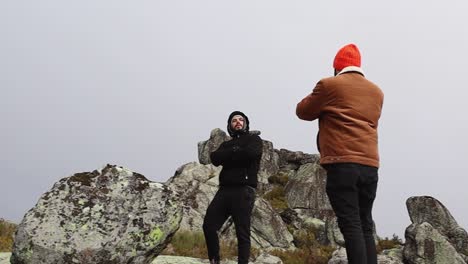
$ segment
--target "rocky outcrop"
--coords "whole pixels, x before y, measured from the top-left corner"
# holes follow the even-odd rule
[[[285,192],[288,206],[293,209],[308,209],[315,212],[316,217],[322,217],[325,215],[329,215],[333,210],[330,204],[325,190],[326,184],[326,171],[316,162],[312,163],[307,163],[300,166],[296,173],[290,174],[289,180],[285,187]]]
[[[293,247],[292,240],[293,242],[293,237],[289,232],[287,227],[280,216],[274,210],[268,202],[261,198],[256,200],[252,214],[252,224],[251,228],[252,232],[252,239],[262,248],[267,248],[272,247],[279,248],[283,248],[287,249]]]
[[[12,264],[30,264],[41,263],[45,264],[96,263],[149,263],[162,251],[174,232],[178,229],[181,218],[181,211],[177,205],[173,192],[161,184],[148,181],[144,176],[121,167],[108,165],[102,170],[77,174],[63,179],[56,183],[51,190],[42,195],[35,207],[29,210],[18,227],[15,239],[11,260]]]
[[[165,184],[169,189],[179,194],[180,205],[183,211],[183,215],[180,226],[180,230],[201,231],[204,215],[209,204],[218,189],[218,176],[221,170],[221,167],[216,167],[211,164],[203,165],[196,162],[192,162],[179,167],[176,171],[175,175],[169,179]]]
[[[466,231],[458,225],[456,221],[444,205],[434,198],[426,196],[412,197],[408,199],[406,203],[412,224],[406,230],[405,234],[406,242],[404,250],[404,258],[409,263],[443,263],[464,264],[468,263],[468,235]]]
[[[326,194],[326,172],[319,164],[319,155],[305,154],[301,152],[294,152],[283,149],[278,151],[280,159],[280,170],[284,173],[288,173],[288,181],[284,189],[286,200],[289,208],[293,210],[295,216],[291,224],[299,231],[306,229],[315,231],[316,238],[323,244],[335,246],[340,245],[344,246],[344,239],[338,227],[334,213]]]
[[[300,151],[292,151],[285,149],[279,149],[281,150],[276,150],[277,155],[278,153],[279,159],[279,164],[278,164],[282,169],[287,170],[297,170],[301,166],[308,163],[317,163],[321,157],[317,154],[310,154],[304,153]]]
[[[268,179],[269,177],[278,173],[279,169],[279,157],[274,148],[273,147],[273,143],[269,141],[263,140],[263,146],[262,157],[260,162],[260,166],[258,174],[258,180],[261,186],[263,184],[268,184]]]
[[[154,259],[167,244],[176,230],[202,232],[203,219],[207,208],[218,189],[218,179],[221,168],[213,166],[209,158],[209,153],[217,149],[221,143],[231,138],[220,129],[213,129],[209,139],[198,144],[199,161],[186,164],[177,169],[176,174],[163,184],[148,181],[144,176],[121,167],[108,165],[101,170],[77,174],[63,179],[56,183],[51,190],[41,196],[36,206],[27,213],[19,226],[16,234],[11,263],[15,264],[38,263],[102,263],[106,264],[137,263],[167,264],[174,263],[208,263],[207,259],[197,259],[173,256],[160,256]],[[344,241],[326,194],[326,173],[319,164],[319,156],[282,149],[276,150],[271,142],[264,140],[256,202],[252,214],[251,236],[253,246],[259,249],[260,254],[253,264],[278,264],[282,261],[266,252],[275,249],[293,249],[300,246],[305,236],[315,238],[322,246],[344,246]],[[433,197],[412,197],[406,202],[412,223],[406,230],[406,243],[404,247],[384,251],[378,256],[380,264],[468,264],[468,236],[466,231],[460,227],[447,209]],[[228,219],[220,231],[222,240],[235,240],[235,232],[232,220]],[[338,248],[329,264],[347,263],[345,248]],[[10,255],[0,254],[0,264],[7,260]],[[221,263],[236,263],[232,259]]]
[[[457,251],[453,245],[448,242],[447,238],[441,234],[438,230],[428,223],[425,222],[419,225],[412,225],[406,229],[405,238],[406,236],[406,243],[404,251],[404,256],[408,263],[413,264],[417,264],[421,263],[428,264],[437,263],[466,264],[466,262],[463,258]]]
[[[299,151],[295,152],[284,149],[276,150],[271,142],[263,140],[263,152],[259,172],[258,198],[253,213],[253,232],[252,237],[257,246],[264,248],[273,247],[279,247],[286,248],[294,246],[292,238],[286,228],[278,234],[283,238],[278,240],[277,233],[266,230],[268,226],[277,226],[282,223],[282,226],[290,225],[290,230],[299,231],[305,228],[315,230],[317,238],[324,244],[341,245],[345,242],[338,228],[334,214],[325,191],[326,173],[319,164],[319,155],[307,154]],[[285,197],[289,210],[285,212],[276,212],[266,201],[262,202],[262,195],[272,190],[274,184],[269,183],[269,177],[278,176],[287,178],[284,188]],[[205,151],[214,149],[205,146],[219,146],[223,140],[229,139],[221,129],[213,129],[208,140],[199,143],[199,161],[206,161],[205,157],[210,156]],[[199,185],[200,189],[191,201],[196,201],[196,205],[202,205],[203,210],[199,210],[196,214],[183,214],[189,216],[188,223],[198,223],[196,230],[200,229],[202,218],[210,200],[206,201],[207,195],[203,194],[206,188]],[[206,184],[211,186],[209,190],[210,195],[214,195],[217,180],[206,181]],[[259,229],[255,229],[256,218],[261,219],[269,219],[274,222],[267,223],[263,222],[258,225]],[[272,238],[279,242],[274,245],[266,238]],[[274,220],[280,214],[283,221]],[[262,234],[256,233],[260,230],[265,230]],[[192,176],[183,176],[190,180]],[[182,226],[186,226],[184,219]],[[284,244],[289,241],[289,245]]]

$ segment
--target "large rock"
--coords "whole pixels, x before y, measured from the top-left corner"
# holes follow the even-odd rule
[[[181,222],[180,231],[186,230],[189,231],[202,232],[203,219],[209,204],[213,198],[218,189],[218,179],[220,171],[220,167],[216,167],[210,164],[205,165],[194,162],[180,167],[176,172],[166,183],[169,189],[179,193],[183,209],[183,218]],[[282,221],[280,216],[274,211],[270,204],[260,197],[257,197],[252,214],[252,224],[251,228],[252,242],[253,246],[261,248],[290,248],[292,245],[292,236],[287,229],[286,224]],[[230,240],[235,238],[235,233],[231,217],[229,218],[221,229],[222,239]]]
[[[458,252],[462,253],[463,255],[468,256],[468,233],[461,227],[458,224],[454,218],[444,205],[434,198],[427,196],[421,196],[419,197],[412,197],[408,199],[406,203],[410,218],[413,224],[421,224],[425,222],[430,224],[439,231],[442,235],[446,237],[450,243],[454,245]]]
[[[405,233],[406,243],[404,249],[404,257],[408,264],[443,264],[447,263],[454,264],[465,264],[467,263],[450,242],[436,229],[429,223],[423,222],[425,223],[411,225],[407,228]]]
[[[286,149],[279,149],[281,150],[276,150],[277,153],[279,158],[279,166],[281,169],[292,170],[296,170],[301,166],[308,163],[316,163],[320,160],[320,155],[318,154],[310,154],[304,153],[300,151],[290,151]]]
[[[252,214],[252,224],[251,228],[252,232],[252,239],[262,248],[293,248],[293,237],[288,230],[287,227],[280,216],[278,215],[267,201],[261,198],[257,198],[254,207]]]
[[[378,255],[378,264],[403,264],[403,262],[400,255],[401,255],[401,249],[396,249],[395,252],[391,254],[396,255],[398,256],[393,256],[389,254],[385,251]],[[332,257],[329,261],[328,264],[348,264],[346,250],[342,247],[333,252]]]
[[[315,161],[312,163],[305,163],[299,167],[296,173],[290,173],[290,177],[288,182],[285,187],[285,195],[288,206],[296,212],[297,218],[295,225],[301,230],[311,223],[315,223],[312,229],[316,231],[316,236],[320,243],[327,244],[334,246],[340,245],[343,246],[344,242],[343,236],[339,230],[334,213],[326,193],[326,171],[320,165],[318,159],[315,159],[313,155],[309,155],[298,152],[287,152],[283,150],[283,158],[288,154],[287,160],[291,160],[292,164],[300,164],[307,161]],[[286,167],[293,167],[293,165],[289,165]]]
[[[173,191],[179,193],[183,215],[179,230],[201,231],[204,217],[209,204],[213,198],[218,189],[218,177],[222,167],[216,167],[211,164],[205,165],[195,162],[191,162],[179,167],[176,171],[175,175],[166,182],[167,187]]]
[[[278,257],[268,254],[264,252],[265,253],[260,254],[255,260],[254,264],[283,264],[282,260]]]
[[[174,195],[168,188],[161,184],[148,181],[144,176],[121,167],[108,165],[100,171],[81,173],[63,179],[56,183],[51,190],[42,195],[35,207],[29,210],[18,227],[15,239],[11,263],[16,264],[56,264],[87,263],[91,264],[150,263],[164,248],[173,234],[178,229],[181,218],[181,212]]]
[[[405,233],[406,241],[404,253],[406,259],[411,263],[468,263],[468,235],[466,231],[458,225],[456,221],[444,205],[434,198],[428,196],[410,197],[406,203],[412,224],[407,228]],[[421,262],[423,258],[427,262]],[[439,262],[441,261],[449,261],[447,262]]]
[[[258,174],[258,182],[261,184],[268,184],[268,178],[273,175],[277,174],[279,170],[279,157],[275,150],[273,146],[273,143],[269,141],[263,140],[263,144],[262,157],[260,162],[260,166]]]
[[[199,162],[206,165],[211,163],[210,154],[210,153],[214,151],[225,141],[229,140],[231,136],[227,135],[222,129],[216,128],[211,131],[209,139],[198,143],[198,154]]]
[[[319,215],[323,212],[328,212],[333,210],[326,194],[326,171],[317,163],[306,163],[300,167],[293,177],[291,177],[285,187],[285,195],[289,207],[293,209],[308,209],[314,211]]]

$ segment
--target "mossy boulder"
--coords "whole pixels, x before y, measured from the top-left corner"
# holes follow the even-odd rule
[[[11,260],[11,264],[27,264],[31,263],[56,264],[87,263],[91,264],[150,263],[164,248],[173,234],[178,228],[182,216],[177,196],[163,184],[152,182],[148,180],[142,175],[119,166],[107,165],[104,169],[91,172],[80,173],[62,179],[53,186],[51,190],[42,195],[36,206],[27,212],[19,226],[16,235]]]

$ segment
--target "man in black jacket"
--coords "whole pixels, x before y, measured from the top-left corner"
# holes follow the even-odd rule
[[[229,216],[231,216],[235,226],[238,245],[238,264],[247,264],[250,254],[250,234],[251,214],[255,199],[255,190],[257,186],[257,175],[261,158],[263,145],[261,138],[259,136],[249,132],[249,121],[246,115],[238,110],[229,115],[227,129],[232,139],[228,141],[223,142],[217,150],[211,153],[210,157],[213,165],[217,166],[222,165],[223,167],[219,176],[219,183],[220,187],[215,196],[208,207],[204,220],[203,229],[208,250],[209,259],[212,264],[220,263],[218,234],[217,233]]]

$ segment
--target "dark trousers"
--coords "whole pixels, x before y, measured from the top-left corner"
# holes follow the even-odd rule
[[[347,255],[349,264],[377,264],[376,248],[373,233],[374,224],[372,217],[372,209],[376,194],[378,178],[378,168],[352,163],[337,163],[322,166],[327,170],[327,178],[326,191],[334,211],[337,217],[338,225],[344,237]]]
[[[251,244],[250,239],[250,235],[251,215],[255,199],[255,189],[247,186],[236,186],[234,187],[220,187],[207,209],[203,225],[203,229],[208,250],[209,259],[219,261],[219,245],[218,232],[230,215],[232,217],[235,227],[238,244],[238,264],[247,264],[250,254],[250,248]]]

